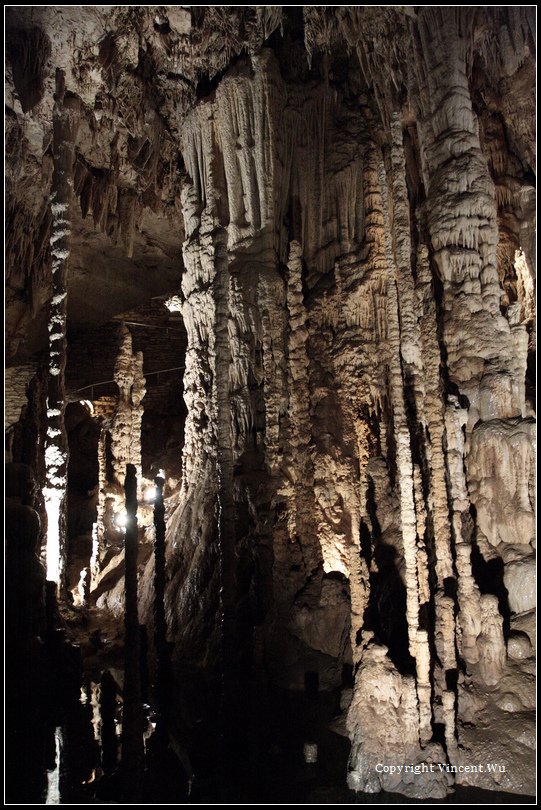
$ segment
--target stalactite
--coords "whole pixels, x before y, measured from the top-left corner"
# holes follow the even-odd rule
[[[437,579],[437,591],[434,602],[436,611],[435,640],[443,671],[436,671],[436,687],[442,695],[445,690],[444,672],[456,666],[455,656],[449,645],[438,646],[438,642],[450,635],[454,640],[454,616],[446,609],[447,601],[443,595],[447,584],[454,579],[454,574],[449,527],[444,458],[443,411],[440,388],[440,354],[437,339],[437,329],[429,271],[425,254],[422,249],[418,248],[418,288],[416,297],[411,265],[410,225],[401,124],[397,114],[393,114],[391,121],[391,147],[393,225],[401,330],[401,349],[403,361],[412,381],[418,424],[423,427],[426,459],[430,471],[429,482],[433,519],[435,563]],[[427,559],[422,544],[422,535],[418,535],[420,570],[427,572]],[[425,696],[429,695],[427,681],[423,686]],[[426,717],[429,713],[428,703],[423,711]],[[448,696],[443,702],[446,707],[450,701]],[[429,657],[426,649],[424,658]]]
[[[79,110],[76,102],[66,95],[64,73],[58,69],[56,75],[55,105],[53,115],[53,158],[54,166],[50,202],[53,221],[51,241],[52,273],[52,294],[49,305],[49,370],[47,400],[47,437],[45,449],[46,481],[44,495],[47,518],[47,578],[57,583],[63,582],[66,562],[65,508],[68,450],[64,419],[65,399],[64,380],[66,361],[67,281],[71,226],[69,210],[71,203],[75,154],[75,143]]]
[[[419,552],[423,550],[416,532],[424,514],[416,515],[416,497],[421,506],[419,473],[415,471],[411,454],[411,441],[404,396],[404,385],[401,357],[401,329],[397,283],[397,270],[392,247],[386,180],[382,157],[374,147],[368,147],[365,153],[366,168],[364,181],[367,238],[371,244],[371,262],[387,274],[387,294],[386,298],[389,380],[398,480],[401,547],[405,563],[406,609],[409,651],[415,661],[416,678],[400,675],[387,656],[387,649],[372,638],[373,634],[364,629],[362,647],[354,656],[359,661],[352,702],[349,709],[347,722],[352,742],[349,764],[348,785],[355,790],[375,791],[384,788],[392,791],[402,779],[374,774],[375,755],[382,761],[386,756],[373,736],[370,714],[374,700],[383,700],[388,707],[386,718],[393,717],[392,723],[386,725],[385,744],[393,752],[398,745],[414,761],[421,761],[432,756],[444,756],[432,742],[432,710],[431,657],[428,633],[419,626],[421,598],[427,598],[427,583],[425,578],[419,581]],[[440,780],[415,785],[416,795],[446,795],[448,781],[442,776]],[[404,256],[403,272],[409,272]],[[415,320],[410,320],[411,328],[416,329]],[[407,786],[402,783],[400,789],[407,792]]]
[[[401,525],[406,571],[407,613],[410,655],[415,658],[417,653],[417,635],[419,619],[419,587],[417,573],[417,520],[415,510],[413,482],[413,467],[411,455],[411,437],[409,431],[404,398],[404,385],[400,360],[401,352],[401,341],[396,274],[390,246],[390,224],[387,203],[386,180],[382,161],[380,163],[380,189],[383,218],[385,255],[388,263],[388,278],[387,293],[388,335],[390,350],[390,385],[397,456],[400,495]]]
[[[497,271],[496,249],[498,240],[494,188],[480,144],[478,124],[472,108],[466,61],[467,42],[458,20],[462,15],[443,9],[436,12],[428,10],[422,12],[419,19],[419,32],[422,44],[420,72],[423,89],[418,96],[421,113],[419,126],[429,179],[427,220],[436,262],[444,287],[444,334],[448,355],[447,361],[450,378],[470,400],[470,425],[478,418],[486,419],[513,416],[522,409],[512,391],[515,370],[514,355],[508,322],[499,311],[501,292]],[[480,353],[477,348],[482,333],[483,348]]]
[[[309,387],[308,382],[308,373],[309,361],[307,353],[308,330],[306,322],[307,314],[303,303],[302,288],[302,247],[297,241],[291,241],[288,264],[287,306],[289,314],[290,329],[288,343],[288,378],[291,461],[289,470],[291,493],[289,500],[290,508],[288,519],[290,538],[302,535],[304,522],[310,519],[309,513],[311,497],[311,482],[314,477],[313,467],[309,452],[311,436],[310,417],[310,404],[305,393]],[[308,574],[315,569],[320,561],[321,550],[316,547],[308,550],[304,561]]]
[[[360,470],[359,493],[360,502],[359,511],[359,535],[353,535],[350,547],[349,569],[350,573],[351,617],[350,638],[353,662],[357,664],[361,657],[362,647],[358,643],[358,639],[363,627],[365,619],[365,613],[368,603],[370,591],[370,577],[369,562],[366,558],[366,551],[362,548],[360,535],[363,530],[368,531],[369,518],[366,505],[368,493],[367,466],[369,459],[369,430],[367,424],[357,419],[356,424]]]
[[[273,261],[272,270],[261,273],[258,289],[258,293],[261,303],[261,339],[263,355],[263,381],[266,405],[265,414],[265,450],[271,470],[278,471],[283,458],[283,449],[281,445],[281,429],[286,409],[284,393],[286,385],[286,373],[284,355],[284,346],[287,321],[285,301],[286,295],[285,285],[275,270]]]
[[[445,422],[447,449],[447,463],[451,504],[451,517],[455,546],[456,566],[458,578],[458,598],[459,602],[458,625],[458,647],[464,660],[470,664],[476,664],[480,658],[477,646],[477,639],[481,631],[481,606],[479,589],[472,574],[471,557],[472,550],[471,541],[472,530],[469,509],[470,505],[464,468],[464,429],[467,422],[467,411],[460,407],[456,397],[450,397],[445,412]]]
[[[277,7],[95,9],[90,13],[20,7],[10,11],[17,29],[43,31],[36,39],[60,55],[56,99],[43,55],[26,53],[34,34],[14,37],[25,53],[8,48],[7,120],[8,217],[7,216],[10,417],[26,443],[39,445],[38,424],[28,431],[17,380],[39,342],[39,314],[49,290],[48,259],[51,252],[54,285],[48,330],[51,352],[45,489],[49,514],[51,577],[62,580],[62,516],[67,444],[63,432],[67,265],[72,226],[75,272],[70,278],[70,325],[101,316],[92,269],[131,297],[156,292],[153,257],[165,262],[158,273],[167,308],[181,315],[187,335],[183,396],[187,407],[181,477],[176,470],[167,481],[172,494],[166,525],[163,507],[163,483],[157,482],[154,567],[150,554],[150,506],[141,506],[140,588],[137,587],[135,506],[141,494],[142,355],[124,326],[113,371],[120,395],[111,423],[105,422],[99,444],[98,516],[93,531],[91,583],[99,610],[122,610],[122,554],[115,554],[123,484],[130,502],[126,537],[126,674],[123,767],[128,780],[124,799],[141,793],[141,683],[132,679],[139,633],[137,592],[145,623],[153,613],[161,735],[155,735],[155,760],[168,761],[174,726],[209,683],[222,682],[201,713],[218,717],[222,800],[247,749],[256,763],[260,728],[266,725],[264,679],[279,690],[299,689],[318,678],[320,689],[340,691],[352,667],[353,686],[342,690],[340,723],[352,741],[347,784],[359,791],[397,790],[416,798],[441,797],[466,775],[378,773],[376,764],[398,758],[413,765],[505,757],[510,768],[501,780],[480,774],[475,785],[526,791],[535,575],[533,361],[534,350],[534,17],[529,9],[447,7],[305,7],[292,13]],[[114,686],[106,678],[100,696],[114,709]],[[22,68],[36,74],[39,93],[30,92]],[[184,671],[205,674],[192,689]],[[173,436],[166,436],[163,458],[171,459]],[[80,214],[72,217],[71,198],[80,200]]]
[[[143,724],[140,659],[140,629],[138,613],[138,581],[137,562],[138,546],[137,493],[138,485],[135,465],[127,464],[124,485],[126,504],[127,520],[125,534],[125,624],[123,710],[122,731],[122,767],[123,791],[126,798],[134,801],[141,800],[144,767]]]

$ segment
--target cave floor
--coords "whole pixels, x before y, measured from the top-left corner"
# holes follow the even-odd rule
[[[192,757],[194,774],[190,785],[185,775],[186,760],[175,745],[166,744],[160,748],[155,738],[152,710],[146,705],[146,752],[142,804],[400,804],[421,802],[396,794],[355,794],[344,785],[350,745],[348,739],[331,728],[337,728],[338,694],[323,692],[312,695],[285,690],[276,690],[268,694],[260,716],[252,719],[248,733],[238,738],[236,747],[225,768],[221,764],[216,730],[207,725],[200,730]],[[120,739],[121,699],[116,696],[108,727],[115,729],[107,738],[98,687],[102,673],[107,670],[121,684],[123,655],[121,624],[96,610],[63,608],[64,619],[81,647],[83,662],[83,675],[80,689],[53,689],[38,702],[18,700],[18,711],[8,715],[6,741],[8,756],[6,799],[12,804],[124,804],[120,793],[117,763]],[[534,802],[533,798],[459,787],[452,794],[434,803],[471,804],[505,804]],[[305,764],[302,745],[308,741],[317,741],[318,762]]]

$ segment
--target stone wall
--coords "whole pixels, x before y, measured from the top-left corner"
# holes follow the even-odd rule
[[[19,421],[23,407],[27,404],[27,386],[36,371],[36,365],[24,365],[5,369],[5,430]]]

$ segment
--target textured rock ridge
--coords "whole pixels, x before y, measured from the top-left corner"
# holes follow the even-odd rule
[[[315,678],[321,691],[342,691],[343,725],[351,742],[346,784],[357,792],[394,791],[416,798],[444,798],[456,782],[524,794],[534,793],[532,762],[535,541],[534,536],[535,172],[533,11],[528,7],[310,7],[295,10],[279,7],[129,7],[9,10],[8,24],[23,37],[8,70],[8,323],[14,402],[20,414],[20,382],[29,367],[23,335],[32,313],[50,299],[52,331],[66,350],[65,282],[59,289],[57,240],[69,236],[43,193],[58,182],[58,156],[47,147],[54,118],[51,64],[65,72],[65,103],[78,114],[79,130],[72,133],[72,187],[81,208],[70,227],[77,265],[77,244],[108,245],[133,262],[137,296],[165,295],[170,312],[181,313],[187,339],[183,381],[186,415],[180,477],[167,493],[165,610],[175,672],[220,673],[230,712],[244,718],[243,698],[262,671],[273,687],[300,691]],[[98,513],[92,574],[103,608],[110,605],[102,545],[107,517],[105,469],[109,452],[118,487],[130,462],[142,483],[143,359],[124,326],[113,372],[119,395],[99,448]],[[153,559],[140,561],[140,615],[151,617]],[[471,774],[461,766],[498,760],[506,771]],[[21,61],[39,40],[51,45],[22,72]],[[76,302],[84,275],[78,269],[67,282]],[[420,766],[414,773],[381,770],[379,764]],[[103,275],[114,277],[111,255],[102,257]],[[65,357],[48,366],[62,380]],[[62,412],[63,391],[48,406]],[[74,303],[71,321],[85,320]]]

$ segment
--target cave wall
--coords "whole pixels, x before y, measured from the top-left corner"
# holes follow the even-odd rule
[[[354,789],[409,789],[400,779],[373,777],[383,744],[389,755],[398,748],[415,761],[446,756],[459,765],[490,741],[455,725],[462,695],[476,682],[495,687],[506,674],[505,632],[509,635],[509,614],[532,609],[527,597],[518,607],[511,578],[533,572],[531,411],[524,394],[528,346],[527,319],[504,295],[499,257],[498,202],[471,100],[468,77],[474,27],[466,14],[430,11],[421,14],[404,58],[415,66],[407,101],[415,117],[415,140],[406,147],[399,94],[351,108],[325,74],[300,94],[267,52],[229,71],[210,101],[200,104],[186,122],[182,153],[189,177],[185,189],[184,316],[189,338],[187,361],[187,466],[179,515],[220,505],[219,542],[223,616],[234,610],[237,623],[245,623],[246,567],[252,566],[252,621],[264,636],[269,668],[278,682],[299,689],[306,671],[315,668],[324,689],[339,685],[342,665],[353,660],[359,669],[348,724],[354,742],[349,783]],[[401,572],[394,605],[403,603],[409,642],[405,651],[378,595],[386,575],[385,554],[395,558],[390,570]],[[506,606],[496,568],[492,583],[477,583],[471,562],[479,547],[485,564],[499,559],[513,608]],[[502,535],[496,500],[519,523],[520,544]],[[396,725],[382,741],[374,703],[396,710]],[[193,525],[182,522],[172,535],[183,559],[193,539],[182,541]],[[246,481],[255,454],[268,477],[264,484]],[[446,794],[448,775],[410,791]],[[249,379],[260,380],[264,409],[263,430]],[[509,735],[506,758],[518,764],[522,750]],[[479,472],[486,451],[498,470]],[[485,545],[485,507],[492,516],[489,545]],[[201,525],[197,546],[212,549]],[[509,458],[522,442],[518,472]],[[523,771],[507,784],[518,791],[525,776]],[[369,549],[361,548],[362,527],[368,527]],[[265,604],[272,550],[271,600]],[[208,430],[215,464],[207,466]],[[242,520],[247,506],[253,521],[247,532]],[[500,441],[499,451],[485,449],[487,442]],[[523,696],[523,710],[531,707],[531,696]],[[527,28],[522,29],[526,57]]]
[[[6,370],[5,389],[6,394],[5,411],[5,430],[6,430],[20,421],[22,409],[27,405],[27,387],[36,370],[34,365],[23,365],[21,366],[13,366]]]
[[[529,8],[305,8],[297,13],[261,6],[247,17],[236,8],[226,26],[222,8],[207,7],[201,19],[168,7],[160,10],[84,10],[76,37],[87,37],[80,47],[64,42],[73,20],[36,10],[32,21],[57,44],[69,89],[83,102],[74,185],[82,213],[132,254],[149,215],[165,217],[182,247],[176,288],[187,338],[183,387],[186,412],[181,484],[168,518],[166,613],[176,659],[205,671],[219,665],[245,679],[250,666],[263,666],[274,685],[301,690],[308,673],[317,673],[320,689],[340,689],[345,667],[354,666],[355,681],[346,723],[352,744],[347,784],[358,791],[397,790],[419,797],[445,795],[452,777],[439,773],[414,781],[373,770],[382,759],[460,764],[501,754],[508,774],[487,774],[474,784],[533,793],[530,775],[532,687],[534,413],[532,403],[534,236],[533,18]],[[46,188],[48,157],[33,130],[47,129],[52,104],[46,78],[41,99],[28,98],[14,62],[9,125],[28,151],[7,156]],[[20,226],[12,226],[15,248],[11,283],[14,343],[29,317],[20,300],[41,301],[47,282],[42,253],[34,272]],[[8,184],[17,218],[31,217],[34,235],[47,226],[46,205]],[[141,573],[141,616],[151,613],[153,559]],[[28,38],[36,35],[25,12],[20,12]],[[164,241],[162,225],[151,239]],[[106,143],[111,126],[119,137]]]

